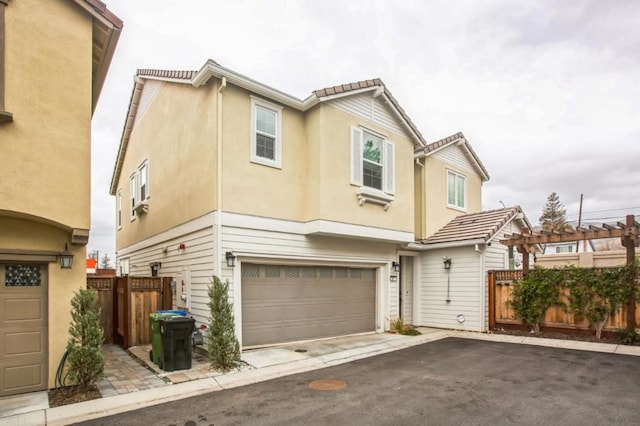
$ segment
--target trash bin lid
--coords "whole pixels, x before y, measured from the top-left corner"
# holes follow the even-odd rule
[[[187,315],[187,311],[183,310],[158,310],[155,312],[159,314],[168,313],[180,315],[186,317]]]
[[[179,314],[167,312],[154,312],[156,313],[151,313],[150,312],[149,317],[154,320],[160,320],[161,318],[178,317],[184,318],[184,316]]]

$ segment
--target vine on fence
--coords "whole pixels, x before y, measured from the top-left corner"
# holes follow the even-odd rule
[[[603,329],[610,317],[629,302],[638,300],[638,285],[636,281],[636,268],[632,266],[626,266],[602,269],[591,269],[569,266],[561,269],[556,268],[550,269],[536,268],[528,273],[522,280],[517,281],[515,286],[510,304],[517,316],[529,326],[534,334],[538,334],[540,330],[540,324],[543,320],[548,309],[554,306],[562,306],[567,310],[572,312],[578,319],[586,318],[596,332],[596,339],[600,340]],[[560,295],[565,289],[568,290],[567,305],[560,300]]]

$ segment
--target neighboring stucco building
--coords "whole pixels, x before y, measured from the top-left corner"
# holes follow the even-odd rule
[[[316,90],[305,99],[299,99],[258,82],[209,60],[199,71],[138,70],[109,192],[116,197],[117,229],[116,236],[117,266],[120,274],[172,276],[175,281],[175,306],[188,309],[199,322],[208,321],[207,288],[214,274],[229,281],[237,334],[244,347],[388,329],[390,319],[400,314],[419,326],[421,317],[411,312],[421,298],[422,245],[415,242],[426,239],[459,215],[481,211],[482,184],[489,176],[461,132],[429,145],[381,80],[374,79]]]
[[[70,319],[70,301],[75,291],[86,286],[85,257],[90,225],[90,184],[91,120],[123,23],[98,0],[0,0],[0,306],[0,396],[45,389],[54,386],[55,373],[66,347]],[[62,269],[58,262],[66,247],[75,260],[71,269]]]

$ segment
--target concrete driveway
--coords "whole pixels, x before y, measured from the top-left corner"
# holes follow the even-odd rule
[[[207,394],[83,423],[89,425],[373,425],[494,425],[511,424],[582,425],[597,424],[636,425],[640,418],[640,357],[555,348],[454,338],[442,340],[336,366],[237,388]]]

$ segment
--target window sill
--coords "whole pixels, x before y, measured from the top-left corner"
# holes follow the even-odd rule
[[[466,213],[467,211],[467,209],[466,208],[462,208],[457,206],[448,204],[447,207],[447,208],[458,211]]]
[[[276,160],[271,160],[269,159],[256,156],[252,156],[249,160],[253,163],[262,165],[278,169],[282,169],[281,163],[280,163]]]
[[[13,117],[12,113],[5,111],[0,111],[0,124],[5,123],[11,122],[13,121]]]
[[[356,193],[359,205],[361,206],[368,202],[382,205],[384,210],[387,211],[390,206],[391,202],[395,200],[393,196],[378,190],[366,187],[360,187]]]

